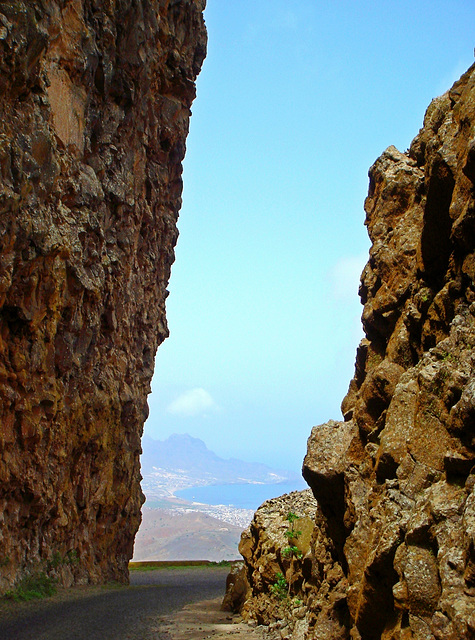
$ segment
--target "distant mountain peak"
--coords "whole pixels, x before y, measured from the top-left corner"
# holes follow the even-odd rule
[[[220,457],[208,448],[204,441],[186,433],[184,434],[173,434],[164,440],[157,440],[145,435],[142,441],[143,452],[141,460],[143,475],[150,474],[159,469],[175,473],[186,474],[191,478],[202,479],[216,484],[227,483],[242,483],[255,482],[271,484],[299,477],[291,472],[273,469],[263,463],[252,463],[233,458],[226,460]]]
[[[192,436],[189,434],[186,433],[182,434],[172,434],[166,439],[162,442],[172,444],[175,446],[193,447],[194,448],[203,450],[210,451],[204,441],[198,438]]]

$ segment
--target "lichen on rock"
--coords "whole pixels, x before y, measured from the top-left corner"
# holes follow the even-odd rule
[[[140,488],[140,444],[156,350],[167,335],[165,312],[166,289],[174,254],[182,187],[182,162],[196,78],[205,55],[204,0],[118,0],[112,3],[95,0],[27,0],[0,3],[0,470],[0,591],[11,586],[26,573],[48,566],[64,582],[126,580],[143,498]]]
[[[341,407],[344,419],[313,428],[302,471],[318,503],[309,560],[311,569],[299,594],[305,606],[305,631],[283,633],[286,638],[361,640],[468,640],[475,637],[475,250],[475,65],[445,94],[432,102],[427,111],[423,127],[405,154],[390,146],[370,169],[369,193],[365,203],[366,223],[373,246],[361,278],[362,320],[366,336],[357,349],[355,374]],[[265,588],[251,570],[266,559],[245,556],[250,584],[243,610],[257,615]]]

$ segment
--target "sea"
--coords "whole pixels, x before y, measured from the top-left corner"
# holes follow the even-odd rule
[[[266,500],[294,491],[298,491],[309,488],[303,479],[299,479],[294,481],[270,484],[238,484],[216,485],[194,487],[176,491],[175,495],[190,502],[196,502],[211,505],[223,505],[230,506],[241,509],[250,509],[255,510]]]

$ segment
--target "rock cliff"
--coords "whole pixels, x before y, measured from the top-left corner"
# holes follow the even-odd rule
[[[369,259],[361,278],[360,294],[364,307],[362,319],[366,336],[357,350],[355,374],[342,405],[343,421],[331,421],[312,430],[302,471],[318,503],[312,542],[301,561],[300,576],[291,592],[304,602],[305,616],[281,630],[281,637],[326,640],[407,640],[461,640],[475,637],[475,144],[475,65],[445,94],[432,102],[427,111],[423,127],[405,154],[390,146],[370,169],[369,193],[365,205],[367,227],[372,243]],[[269,559],[258,555],[267,529],[258,514],[241,544],[249,586],[243,612],[268,623],[272,616],[259,610],[259,600],[275,580],[275,571],[259,570],[259,566],[270,567]],[[283,566],[288,582],[290,565]],[[253,539],[251,553],[246,541]]]
[[[206,35],[202,14],[206,0],[5,0],[0,3],[0,493],[0,591],[30,572],[48,568],[66,583],[76,581],[126,580],[142,503],[139,462],[140,443],[156,349],[168,334],[165,316],[166,288],[174,255],[182,187],[181,170],[195,81],[205,55]]]

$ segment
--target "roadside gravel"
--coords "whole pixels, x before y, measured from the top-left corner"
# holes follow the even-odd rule
[[[162,631],[165,640],[201,640],[205,639],[224,640],[231,638],[235,640],[281,640],[280,634],[269,635],[267,627],[256,626],[252,627],[245,623],[240,616],[220,611],[221,597],[213,600],[201,601],[187,605],[178,611],[164,618],[162,624]]]
[[[221,598],[224,594],[226,577],[229,571],[228,567],[192,567],[131,572],[131,586],[79,587],[60,591],[52,598],[24,603],[0,602],[0,640],[168,640],[173,637],[167,631],[171,625],[164,623],[164,618],[188,605],[200,601]]]

